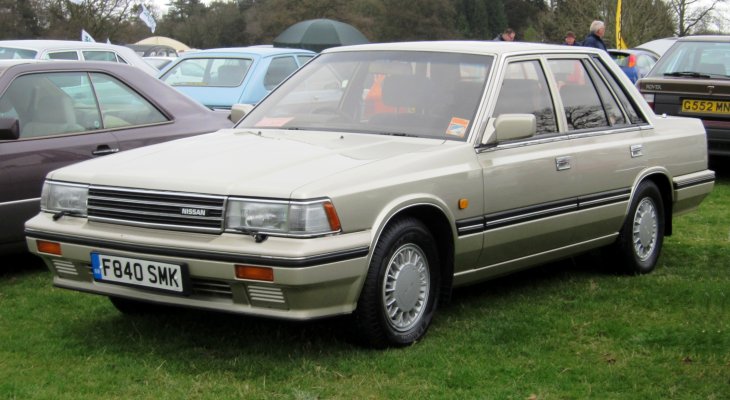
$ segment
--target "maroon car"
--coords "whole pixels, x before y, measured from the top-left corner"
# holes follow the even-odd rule
[[[131,66],[113,63],[51,62],[32,60],[2,60],[0,64],[0,188],[0,253],[10,253],[24,248],[23,223],[38,212],[41,187],[47,172],[65,165],[138,147],[175,139],[214,131],[232,126],[228,113],[212,111],[141,70]]]

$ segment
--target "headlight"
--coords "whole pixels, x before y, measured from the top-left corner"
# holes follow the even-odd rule
[[[61,212],[76,216],[87,216],[88,185],[73,184],[49,181],[46,181],[43,186],[41,198],[41,210],[46,212],[57,213]]]
[[[332,233],[340,231],[340,223],[333,205],[330,200],[319,200],[304,202],[271,201],[248,199],[234,199],[228,199],[226,215],[226,228],[231,231],[288,236],[309,236]]]

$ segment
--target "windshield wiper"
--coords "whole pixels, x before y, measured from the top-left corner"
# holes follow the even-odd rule
[[[419,137],[418,135],[400,132],[376,132],[370,131],[366,133],[371,133],[381,135],[391,136],[400,137]]]
[[[696,72],[690,71],[681,71],[683,72],[678,72],[664,73],[664,76],[681,77],[702,78],[710,78],[710,75],[705,73]]]

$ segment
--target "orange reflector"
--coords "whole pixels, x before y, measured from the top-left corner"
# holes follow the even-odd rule
[[[630,56],[629,54],[628,67],[632,68],[636,66],[637,57],[633,54],[631,54]]]
[[[323,206],[328,219],[329,224],[332,231],[340,231],[341,227],[340,221],[333,204],[330,202],[324,202]]]
[[[468,208],[469,204],[469,203],[468,199],[464,198],[458,200],[458,208],[463,210],[464,209]]]
[[[58,255],[62,255],[60,243],[41,240],[36,240],[38,252],[40,252]]]
[[[274,276],[273,269],[268,267],[260,267],[244,265],[235,265],[235,273],[237,278],[242,279],[274,282]]]

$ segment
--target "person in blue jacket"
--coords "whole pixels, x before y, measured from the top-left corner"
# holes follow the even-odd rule
[[[605,25],[602,21],[596,20],[591,23],[590,28],[590,33],[588,34],[583,42],[583,46],[597,48],[602,50],[607,51],[606,46],[602,39],[605,33]]]

